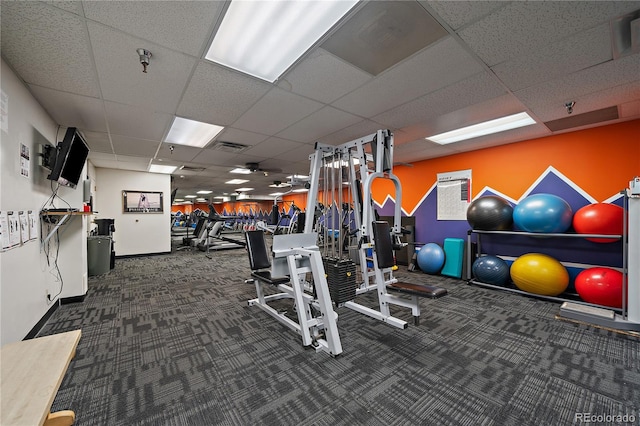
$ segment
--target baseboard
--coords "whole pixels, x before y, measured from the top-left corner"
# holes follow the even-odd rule
[[[60,299],[60,304],[63,305],[73,303],[83,302],[86,296],[86,293],[85,295],[69,297]]]
[[[121,255],[117,255],[116,254],[115,259],[135,258],[142,257],[156,256],[163,255],[167,255],[173,253],[170,251],[165,251],[167,252],[146,253],[141,254]]]
[[[27,340],[32,339],[37,336],[37,335],[48,320],[56,310],[60,304],[59,301],[55,301],[45,314],[27,334],[23,340]]]

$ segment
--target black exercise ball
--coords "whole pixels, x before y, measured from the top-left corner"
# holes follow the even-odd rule
[[[513,208],[506,199],[496,196],[491,195],[480,197],[473,201],[469,206],[467,210],[467,220],[473,229],[482,230],[511,230],[513,222]]]

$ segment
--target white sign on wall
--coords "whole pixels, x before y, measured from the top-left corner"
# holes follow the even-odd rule
[[[471,170],[465,170],[456,172],[442,173],[437,173],[437,220],[466,220],[466,213],[471,200]]]

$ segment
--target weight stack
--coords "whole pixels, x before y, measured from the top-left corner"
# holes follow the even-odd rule
[[[346,302],[354,299],[356,295],[356,265],[354,261],[349,259],[323,258],[323,264],[332,301],[338,306]]]

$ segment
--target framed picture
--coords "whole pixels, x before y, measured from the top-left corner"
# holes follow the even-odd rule
[[[163,213],[163,192],[143,191],[133,191],[123,190],[123,213]]]

